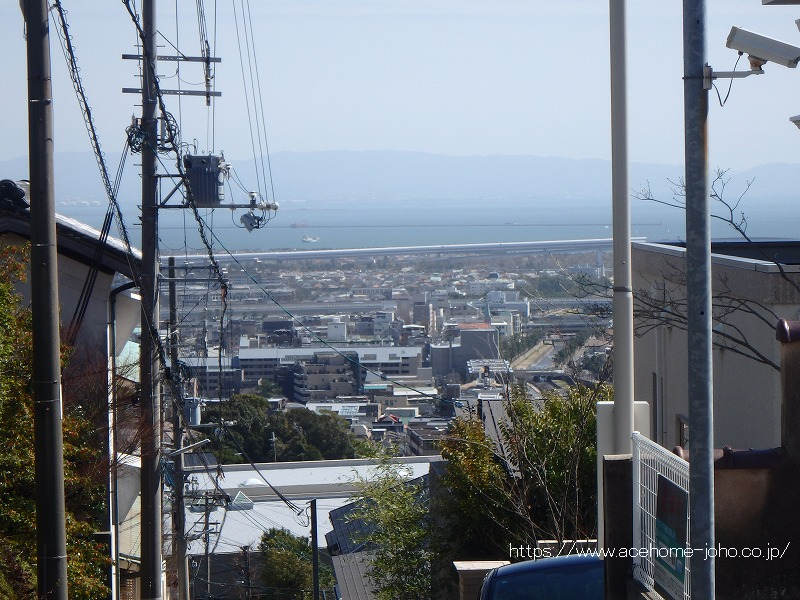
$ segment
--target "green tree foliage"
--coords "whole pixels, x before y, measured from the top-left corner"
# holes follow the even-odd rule
[[[534,347],[543,338],[543,334],[539,330],[534,332],[514,334],[514,335],[502,338],[500,342],[500,352],[501,356],[509,360],[513,359]]]
[[[224,464],[242,463],[241,449],[253,462],[272,462],[276,457],[278,462],[353,458],[355,454],[354,437],[350,432],[348,422],[334,413],[317,414],[305,409],[296,409],[283,412],[270,412],[265,398],[252,394],[241,394],[216,406],[209,406],[204,415],[204,421],[210,423],[224,421],[227,425],[217,444],[218,459]],[[274,448],[272,440],[273,432],[275,437]]]
[[[296,536],[286,529],[278,528],[271,528],[263,534],[258,548],[262,555],[264,566],[262,573],[262,584],[269,588],[278,588],[295,591],[296,599],[310,598],[309,590],[313,588],[312,557],[312,549],[309,538]],[[335,578],[329,562],[323,559],[323,554],[320,561],[320,589],[332,588],[335,584]],[[279,596],[288,600],[289,596]]]
[[[22,306],[13,284],[24,278],[27,251],[7,247],[0,250],[0,399],[0,596],[10,598],[35,598],[36,572],[35,483],[33,433],[33,400],[31,394],[32,337],[30,311]],[[111,593],[105,584],[109,562],[107,547],[92,536],[100,527],[104,497],[102,479],[97,467],[103,464],[103,459],[97,447],[94,427],[85,414],[87,405],[66,402],[70,391],[65,389],[64,416],[63,423],[69,598],[84,599],[105,598]]]
[[[481,549],[469,544],[477,538],[482,546],[489,544],[501,549],[509,544],[532,544],[541,539],[563,540],[591,537],[596,533],[596,435],[595,406],[598,401],[611,399],[610,386],[600,385],[593,388],[573,386],[565,396],[550,392],[539,402],[530,402],[521,386],[514,388],[506,405],[508,420],[501,423],[500,445],[486,437],[480,418],[474,415],[455,419],[450,434],[442,443],[442,455],[448,459],[445,480],[450,494],[446,499],[455,518],[465,520],[457,527],[464,534],[465,552],[473,555]]]
[[[584,345],[589,338],[589,333],[585,332],[580,332],[568,339],[562,348],[553,355],[553,362],[557,365],[564,365],[570,361],[574,353]]]
[[[528,400],[519,388],[512,395],[507,408],[509,422],[500,426],[510,462],[520,474],[528,497],[534,532],[557,540],[593,537],[596,533],[596,402],[611,399],[612,388],[604,384],[591,388],[578,385],[570,387],[565,397],[556,393],[546,394],[542,403],[538,406]]]
[[[593,354],[589,356],[584,356],[581,362],[581,368],[589,372],[597,379],[606,381],[610,379],[612,367],[610,357],[605,354],[601,353],[599,354]]]
[[[507,549],[507,539],[514,539],[517,526],[512,523],[516,513],[507,506],[507,491],[502,484],[509,477],[504,462],[497,454],[495,446],[486,435],[481,419],[474,416],[455,419],[451,425],[449,433],[442,445],[442,456],[448,460],[442,478],[442,486],[448,493],[432,495],[432,511],[439,518],[433,539],[437,553],[451,555],[455,557],[468,556],[473,559],[492,558],[500,551]]]
[[[370,478],[360,481],[360,508],[353,517],[364,521],[367,533],[362,541],[374,550],[369,575],[375,589],[377,600],[420,600],[431,597],[431,567],[432,553],[430,545],[431,524],[429,514],[427,490],[424,483],[408,482],[410,473],[408,469],[390,461],[389,456],[378,460],[377,468]]]
[[[534,545],[540,539],[562,540],[592,537],[596,534],[596,440],[595,403],[611,399],[611,387],[600,385],[593,388],[574,386],[563,396],[552,392],[535,403],[526,397],[524,387],[513,387],[505,407],[509,419],[500,423],[500,442],[488,438],[481,419],[475,413],[456,418],[441,443],[442,456],[447,460],[442,471],[429,476],[428,487],[404,482],[408,475],[386,458],[380,459],[376,477],[361,483],[361,507],[355,517],[364,521],[369,532],[364,541],[376,550],[371,575],[380,600],[431,598],[431,580],[435,580],[435,592],[445,598],[452,589],[452,560],[485,559],[507,556],[509,545]]]
[[[264,378],[258,381],[258,395],[267,398],[281,396],[283,392],[280,386],[275,382]]]
[[[527,279],[525,284],[521,289],[524,295],[533,298],[541,298],[564,297],[574,295],[575,289],[574,283],[568,275],[545,275],[535,278]]]

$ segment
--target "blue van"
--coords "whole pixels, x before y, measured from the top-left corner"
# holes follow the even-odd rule
[[[521,562],[494,569],[487,574],[482,587],[480,600],[604,600],[604,563],[598,556],[571,555],[565,556]]]

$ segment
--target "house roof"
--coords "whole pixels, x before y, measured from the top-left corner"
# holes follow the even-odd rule
[[[56,214],[56,226],[58,253],[86,264],[93,264],[100,241],[101,232],[93,227],[69,217]],[[124,242],[108,235],[99,264],[99,269],[109,274],[117,272],[133,279],[132,269],[138,273],[141,269],[141,251],[132,247],[133,256],[129,257]],[[0,208],[0,234],[15,234],[24,238],[30,239],[30,211],[26,209],[12,209],[2,204]]]
[[[744,242],[717,241],[712,243],[712,249],[711,260],[713,264],[734,268],[759,271],[767,273],[796,272],[800,269],[800,242],[782,241],[764,241]],[[646,252],[679,257],[685,256],[686,251],[685,244],[681,242],[653,243],[648,242],[632,242],[633,251]]]
[[[341,600],[374,600],[376,597],[368,574],[369,572],[372,553],[368,552],[357,552],[332,557],[333,565]]]

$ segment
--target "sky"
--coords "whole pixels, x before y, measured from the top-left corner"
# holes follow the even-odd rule
[[[610,158],[608,6],[605,0],[251,0],[264,104],[272,151],[363,150],[408,150],[455,155],[519,154],[576,158]],[[680,164],[683,159],[681,2],[658,0],[628,1],[628,66],[630,159],[638,162]],[[721,109],[712,94],[710,108],[710,164],[740,169],[773,162],[800,163],[800,132],[787,119],[800,111],[800,70],[767,63],[765,75],[736,81],[727,105]],[[83,78],[106,150],[118,151],[132,114],[140,112],[134,96],[120,93],[122,86],[137,87],[135,62],[120,60],[121,53],[134,52],[135,32],[120,0],[65,0]],[[215,112],[215,146],[231,158],[251,156],[233,16],[233,0],[205,0],[209,32],[213,35],[215,10],[218,54],[217,87],[223,93]],[[5,89],[0,96],[2,117],[0,161],[27,154],[25,49],[21,14],[16,1],[0,3],[0,35]],[[800,46],[800,33],[794,23],[800,8],[762,6],[760,0],[713,0],[707,1],[709,62],[718,70],[731,70],[737,54],[723,45],[731,26],[736,25]],[[60,51],[53,39],[52,48],[57,152],[86,152],[89,147]],[[186,54],[199,54],[199,42],[193,1],[159,1],[158,26],[161,33]],[[168,98],[171,111],[180,117],[184,139],[197,139],[201,151],[211,146],[204,101],[198,98]],[[162,87],[175,87],[174,63],[161,63]],[[183,66],[181,78],[192,83],[203,79],[198,65]],[[180,26],[176,32],[175,6],[180,10]],[[172,52],[163,39],[162,53]]]

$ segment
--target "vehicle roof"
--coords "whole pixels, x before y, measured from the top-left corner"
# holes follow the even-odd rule
[[[535,560],[525,561],[499,567],[496,571],[496,576],[504,576],[527,572],[570,566],[601,564],[603,559],[595,555],[569,555],[550,558],[546,558]]]

